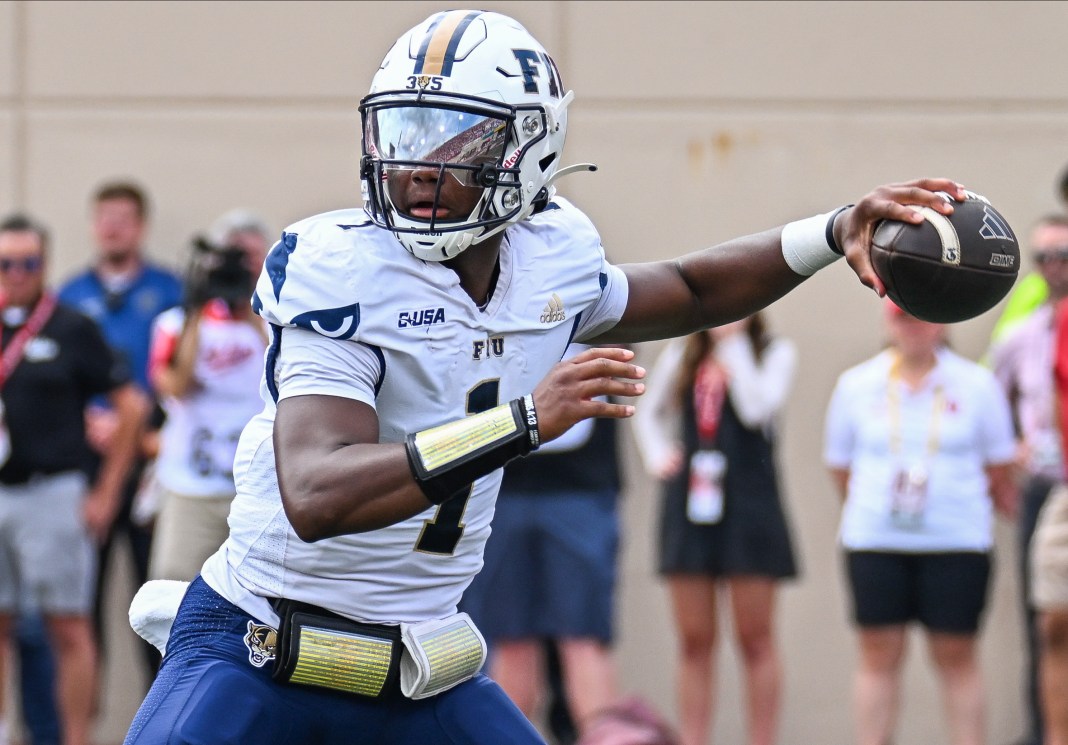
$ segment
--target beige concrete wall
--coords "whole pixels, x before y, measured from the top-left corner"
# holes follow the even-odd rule
[[[613,257],[620,261],[664,258],[853,200],[874,184],[925,175],[949,175],[988,195],[1020,231],[1056,204],[1053,183],[1068,160],[1068,44],[1068,4],[1043,2],[889,3],[480,2],[481,6],[515,14],[547,45],[575,93],[566,159],[596,161],[601,172],[571,177],[561,188],[593,216]],[[261,211],[276,229],[306,214],[357,202],[358,102],[383,54],[398,34],[441,6],[428,2],[48,2],[0,1],[0,211],[28,208],[55,228],[57,280],[87,259],[87,195],[104,178],[129,175],[149,186],[155,206],[150,253],[177,266],[187,239],[225,209],[240,205]],[[782,463],[805,576],[783,592],[780,630],[787,672],[783,743],[850,743],[849,685],[854,656],[835,548],[837,506],[819,460],[823,409],[837,373],[878,349],[879,304],[840,264],[818,275],[769,311],[775,328],[800,343],[799,383],[784,420]],[[619,612],[619,652],[624,684],[672,712],[673,638],[665,596],[653,573],[655,491],[644,475],[631,468],[624,506],[626,529]],[[1021,731],[1021,657],[1011,530],[998,528],[998,565],[983,642],[992,743],[1005,742]],[[917,636],[908,669],[899,742],[944,742],[937,692]],[[99,731],[102,742],[119,741],[139,701],[128,636],[116,631]],[[722,658],[717,742],[743,742],[742,688],[733,652]],[[971,357],[981,355],[994,318],[990,314],[953,329],[954,346]],[[114,619],[121,623],[125,594],[116,591]],[[658,345],[647,345],[641,358],[651,363]]]

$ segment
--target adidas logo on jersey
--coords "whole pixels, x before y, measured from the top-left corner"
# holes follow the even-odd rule
[[[566,315],[562,299],[555,293],[553,293],[540,318],[541,323],[556,323],[566,320]]]

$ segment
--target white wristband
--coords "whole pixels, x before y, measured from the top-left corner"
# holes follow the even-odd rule
[[[833,243],[833,220],[844,207],[831,212],[788,223],[783,227],[781,235],[781,245],[784,258],[789,266],[796,274],[807,277],[838,259],[843,255]]]

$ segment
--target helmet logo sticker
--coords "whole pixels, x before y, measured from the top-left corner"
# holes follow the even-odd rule
[[[442,90],[443,79],[441,76],[419,75],[412,75],[407,78],[406,85],[407,89],[426,91],[437,92]]]
[[[538,94],[540,90],[537,80],[540,76],[538,65],[545,65],[549,88],[549,96],[559,98],[562,87],[558,69],[548,54],[526,49],[512,49],[513,53],[520,66],[524,82],[524,89],[526,93]]]

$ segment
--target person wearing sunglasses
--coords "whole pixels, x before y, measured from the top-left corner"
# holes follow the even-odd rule
[[[10,445],[0,466],[0,671],[16,618],[23,610],[41,613],[56,660],[56,700],[64,744],[79,745],[89,742],[95,685],[97,651],[90,616],[94,589],[96,544],[104,537],[118,509],[123,481],[133,457],[137,435],[148,404],[131,382],[127,366],[112,352],[94,321],[58,301],[44,283],[48,234],[44,228],[28,217],[15,215],[0,223],[0,399],[4,406],[4,434]],[[114,444],[90,478],[91,457],[84,419],[85,406],[93,395],[106,395],[117,416]]]
[[[1063,478],[1063,455],[1054,413],[1054,383],[1052,374],[1054,338],[1054,307],[1068,295],[1068,214],[1053,213],[1040,219],[1030,232],[1031,256],[1038,274],[1048,289],[1046,301],[1028,316],[1011,327],[992,347],[988,356],[996,376],[1010,399],[1018,444],[1018,463],[1024,475],[1017,529],[1020,586],[1025,589],[1031,582],[1030,550],[1038,516],[1054,485]],[[1034,607],[1027,592],[1020,592],[1020,598],[1026,633],[1027,663],[1025,697],[1027,730],[1018,745],[1038,745],[1043,742],[1043,725],[1038,692],[1038,646]]]

